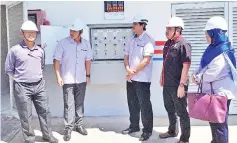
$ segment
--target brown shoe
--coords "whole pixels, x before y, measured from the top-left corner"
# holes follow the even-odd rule
[[[168,132],[164,133],[159,134],[159,137],[162,139],[173,137],[177,137],[177,134],[173,134],[173,135],[168,133]]]

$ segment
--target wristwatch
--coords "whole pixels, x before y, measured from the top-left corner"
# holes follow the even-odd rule
[[[85,76],[90,78],[90,75],[87,75]]]
[[[184,87],[186,85],[184,83],[180,83],[179,85],[180,87]]]

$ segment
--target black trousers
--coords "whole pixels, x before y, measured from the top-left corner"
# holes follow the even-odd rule
[[[82,82],[84,83],[76,84],[67,84],[63,85],[63,89],[64,107],[64,112],[65,128],[72,130],[74,127],[75,126],[80,126],[83,124],[84,110],[84,101],[86,89],[86,82]]]
[[[184,94],[186,94],[185,97],[181,98],[179,98],[177,97],[177,93],[178,87],[164,87],[163,89],[163,93],[164,105],[166,110],[168,114],[169,122],[169,126],[168,130],[169,134],[176,134],[179,132],[178,129],[177,115],[178,115],[180,119],[181,133],[180,140],[185,142],[189,141],[190,133],[190,120],[189,115],[187,111],[187,93]],[[187,87],[185,87],[186,92],[187,91]]]
[[[52,137],[51,124],[51,117],[48,104],[48,97],[46,94],[45,81],[43,80],[38,81],[40,82],[30,83],[24,83],[14,82],[14,96],[18,113],[21,123],[22,130],[24,141],[26,143],[34,143],[35,141],[35,135],[33,130],[31,126],[32,112],[32,101],[34,105],[39,118],[41,130],[44,137],[49,139]]]
[[[228,132],[228,120],[229,108],[231,101],[232,100],[228,100],[227,105],[227,109],[225,122],[223,123],[213,123],[209,122],[211,128],[212,136],[212,142],[210,143],[226,143],[230,142],[228,140],[229,137]]]
[[[148,133],[152,133],[153,127],[153,116],[152,105],[150,99],[150,87],[151,83],[147,82],[141,82],[134,81],[130,82],[127,82],[127,98],[130,116],[130,128],[137,129],[139,129],[139,125],[140,113],[141,110],[141,117],[144,128],[143,127],[143,132]]]

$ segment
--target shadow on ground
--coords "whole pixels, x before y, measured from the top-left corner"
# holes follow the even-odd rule
[[[68,142],[63,141],[64,127],[64,122],[62,118],[53,118],[51,123],[54,136],[59,139],[59,143],[79,143],[77,142],[84,143],[140,143],[139,138],[143,132],[137,132],[130,135],[121,135],[121,131],[127,128],[129,124],[128,118],[122,117],[123,118],[117,117],[87,117],[84,121],[85,126],[88,131],[88,136],[84,136],[80,134],[75,131],[72,132],[72,139]],[[154,128],[153,133],[149,140],[141,143],[176,143],[179,137],[166,139],[159,139],[159,133],[167,131],[167,126],[162,126],[159,124],[167,125],[168,120],[156,119],[154,121]],[[203,126],[192,126],[192,132],[190,140],[191,143],[206,143],[211,141],[210,127],[205,125]],[[36,117],[32,122],[32,126],[34,130],[36,137],[36,143],[44,142],[41,137],[43,135],[40,131],[39,121]],[[234,134],[237,129],[237,125],[233,126],[229,125],[230,133],[230,143],[234,143],[237,139]],[[10,143],[23,143],[22,134],[23,133],[19,132]]]

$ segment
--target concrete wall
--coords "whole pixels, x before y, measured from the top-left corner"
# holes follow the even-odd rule
[[[9,42],[10,48],[15,45],[19,44],[22,41],[23,37],[22,35],[21,37],[20,30],[21,26],[24,20],[23,7],[23,2],[19,2],[21,3],[16,3],[8,7],[8,22]],[[12,98],[12,106],[13,111],[16,111],[16,107],[14,98]],[[13,95],[13,93],[11,90],[12,93],[9,93]]]
[[[13,45],[19,44],[20,40],[21,42],[23,37],[20,34],[20,29],[23,22],[23,2],[22,2],[18,4],[9,8],[8,11],[8,17],[9,31],[9,35],[10,47],[15,46]]]
[[[171,6],[170,2],[153,2],[149,1],[145,2],[125,2],[125,20],[105,20],[103,11],[104,7],[103,1],[89,2],[46,2],[34,2],[28,1],[26,3],[27,9],[41,9],[46,11],[47,19],[50,21],[51,25],[58,25],[62,26],[71,24],[77,17],[81,19],[87,24],[99,24],[122,23],[131,23],[133,18],[137,13],[141,13],[147,17],[149,21],[147,32],[156,40],[162,41],[165,40],[165,29],[164,25],[168,24],[168,21],[171,16]],[[87,90],[85,102],[85,116],[108,116],[115,115],[119,116],[128,115],[127,99],[126,95],[125,82],[124,83],[115,85],[90,85]],[[50,98],[50,109],[53,116],[63,116],[63,102],[62,89],[57,86],[56,83],[55,76],[52,65],[47,65],[44,74],[46,80],[47,88],[47,92]],[[162,89],[159,85],[159,77],[161,69],[162,61],[154,61],[153,79],[151,88],[152,92],[152,97],[151,98],[153,106],[154,114],[156,116],[166,116],[165,110],[163,106]]]
[[[1,93],[0,95],[7,94],[8,94],[10,90],[9,85],[9,79],[7,75],[5,74],[4,67],[5,67],[4,65],[6,57],[8,50],[7,32],[6,17],[6,7],[5,5],[1,5],[1,13],[0,11],[1,15]]]

